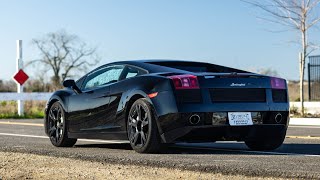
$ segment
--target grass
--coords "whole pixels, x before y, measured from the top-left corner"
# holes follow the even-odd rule
[[[44,110],[46,103],[46,101],[24,101],[24,114],[23,116],[19,116],[17,110],[17,102],[15,101],[0,101],[0,119],[29,119],[40,118],[44,118]]]
[[[290,102],[300,101],[300,87],[299,83],[298,83],[290,82],[292,83],[288,83],[288,90]],[[308,94],[308,86],[306,83],[304,86],[304,99],[307,101],[309,97]]]

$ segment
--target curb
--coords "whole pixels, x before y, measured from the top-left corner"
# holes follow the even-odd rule
[[[306,125],[311,126],[309,125],[314,126],[320,126],[320,118],[290,118],[289,125]]]

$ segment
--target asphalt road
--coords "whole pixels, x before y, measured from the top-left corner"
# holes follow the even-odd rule
[[[288,137],[285,142],[281,147],[274,151],[263,152],[251,151],[242,143],[236,142],[203,143],[199,144],[175,144],[162,154],[139,154],[130,149],[129,144],[118,141],[84,140],[79,140],[75,146],[71,148],[57,148],[51,145],[44,133],[41,120],[0,120],[0,151],[4,151],[28,153],[39,154],[53,156],[59,156],[100,162],[104,163],[129,164],[162,167],[176,168],[217,173],[239,175],[254,176],[271,177],[320,179],[320,126],[290,126],[287,133]]]

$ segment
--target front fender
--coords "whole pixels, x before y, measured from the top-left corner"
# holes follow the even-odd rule
[[[44,126],[45,132],[48,136],[48,130],[47,121],[48,111],[53,103],[57,101],[59,101],[61,105],[62,106],[64,111],[67,112],[67,106],[68,96],[72,94],[72,92],[64,91],[65,90],[61,90],[53,93],[53,94],[49,99],[46,104],[45,110],[44,122]]]

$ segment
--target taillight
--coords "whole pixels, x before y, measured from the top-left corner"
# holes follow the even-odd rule
[[[169,76],[170,80],[171,78],[176,89],[199,89],[199,86],[197,76],[191,75],[176,75],[172,76]]]
[[[286,89],[286,80],[280,78],[272,77],[270,78],[271,84],[271,88],[274,89]]]

